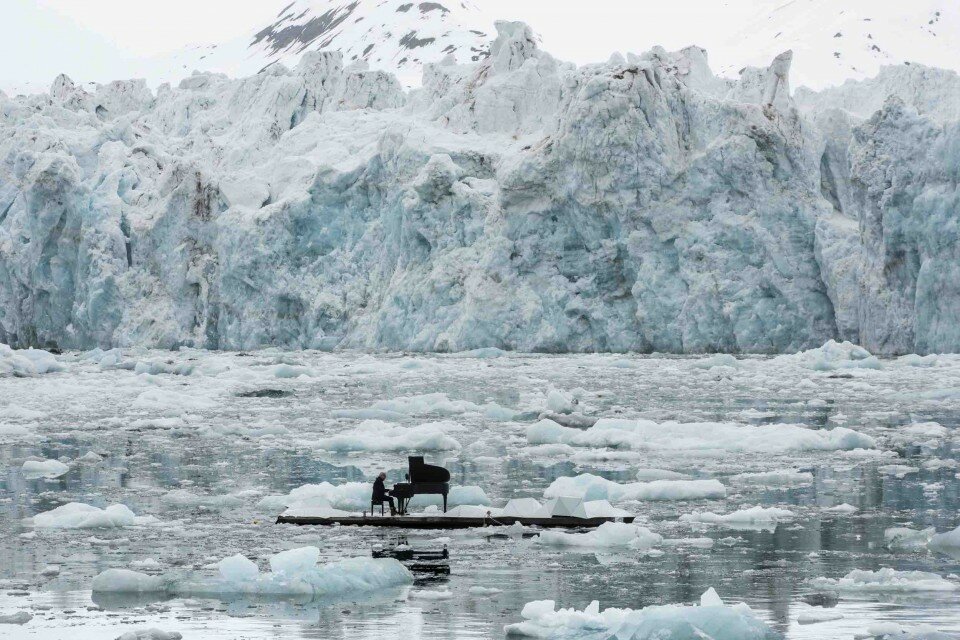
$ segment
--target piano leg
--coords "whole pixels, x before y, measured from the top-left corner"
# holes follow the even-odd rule
[[[443,495],[443,512],[446,513],[447,511],[447,495],[445,492]]]

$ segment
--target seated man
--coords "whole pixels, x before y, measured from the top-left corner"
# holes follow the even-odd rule
[[[396,513],[394,499],[390,497],[389,492],[385,489],[384,482],[386,478],[386,474],[382,471],[377,477],[373,485],[372,504],[377,505],[382,505],[384,501],[389,503],[391,517],[397,514]]]

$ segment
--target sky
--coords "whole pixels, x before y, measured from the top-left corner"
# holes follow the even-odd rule
[[[150,60],[191,45],[220,43],[249,34],[253,26],[267,24],[290,0],[3,0],[0,16],[5,24],[17,25],[0,40],[0,59],[9,62],[0,66],[0,88],[9,91],[46,89],[57,74],[64,72],[74,78],[104,82],[116,78],[141,77]],[[637,0],[591,0],[586,4],[557,0],[480,0],[481,6],[490,19],[519,19],[530,23],[542,38],[545,48],[565,59],[580,63],[606,60],[613,51],[642,51],[657,43],[674,49],[697,41],[697,32],[729,16],[729,4],[745,0],[687,0],[684,5],[697,7],[693,15],[678,15],[674,3]],[[590,7],[590,15],[584,15],[584,6]]]

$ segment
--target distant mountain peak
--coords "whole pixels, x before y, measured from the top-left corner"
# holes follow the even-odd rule
[[[340,51],[347,63],[366,62],[372,67],[395,71],[401,76],[418,76],[423,63],[436,61],[451,54],[460,62],[476,62],[488,56],[490,36],[484,17],[476,7],[466,2],[412,2],[408,0],[295,0],[282,9],[274,21],[254,34],[248,48],[251,57],[262,59],[266,65],[278,62],[293,63],[304,53],[311,50],[332,49]]]

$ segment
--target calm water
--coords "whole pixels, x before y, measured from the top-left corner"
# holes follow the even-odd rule
[[[190,364],[196,368],[191,376],[104,368],[73,355],[62,356],[66,371],[33,378],[0,380],[0,425],[25,427],[0,440],[0,615],[26,610],[35,616],[26,626],[0,626],[0,638],[111,638],[133,628],[156,627],[192,638],[499,638],[529,600],[552,599],[560,606],[582,608],[595,599],[607,608],[695,602],[712,585],[727,602],[744,601],[787,638],[853,638],[875,622],[922,623],[960,634],[959,593],[841,594],[835,606],[843,620],[804,626],[796,618],[820,592],[806,581],[880,567],[960,575],[960,560],[930,552],[894,553],[884,547],[884,529],[897,525],[948,531],[960,525],[956,432],[960,414],[960,359],[945,358],[929,369],[887,360],[881,370],[819,371],[772,359],[749,359],[739,368],[699,369],[693,359],[599,356],[474,358],[271,353],[233,354],[130,352],[126,361]],[[726,500],[625,503],[644,525],[666,538],[712,537],[714,547],[662,546],[654,555],[625,550],[570,551],[540,546],[535,539],[494,537],[483,531],[400,533],[383,530],[298,528],[271,524],[276,514],[257,507],[258,498],[311,483],[367,481],[382,467],[394,482],[402,476],[406,452],[331,453],[315,448],[320,437],[352,430],[360,420],[334,417],[337,409],[361,409],[383,400],[434,392],[479,404],[492,402],[523,412],[514,422],[491,422],[480,412],[425,411],[397,420],[411,426],[442,419],[459,423],[459,452],[426,452],[429,460],[447,465],[456,485],[481,485],[495,505],[513,497],[540,497],[553,479],[587,472],[630,483],[640,467],[665,468],[728,484]],[[151,558],[159,564],[147,572],[197,574],[206,565],[238,552],[260,562],[286,548],[315,545],[327,560],[391,550],[402,543],[418,551],[448,551],[450,558],[418,565],[413,587],[320,601],[163,599],[92,595],[89,586],[96,573]],[[659,451],[580,450],[577,455],[542,456],[527,446],[525,430],[544,406],[543,395],[550,387],[579,393],[584,415],[690,422],[727,421],[748,425],[803,424],[813,429],[850,428],[874,436],[885,458],[866,458],[833,451],[778,454],[746,452],[698,456]],[[103,506],[119,502],[162,520],[162,525],[113,529],[34,530],[29,517],[71,501]],[[722,513],[757,504],[790,508],[797,518],[766,531],[680,523],[679,515],[700,509]],[[727,479],[735,473],[788,468],[813,472],[813,484],[786,488],[741,486]],[[28,457],[70,460],[70,471],[55,479],[26,480],[19,468]],[[947,436],[917,443],[897,437],[902,425],[933,420],[950,430]],[[176,488],[207,498],[206,504],[173,504],[163,496]],[[289,391],[285,398],[241,398],[237,394],[263,388]],[[311,374],[295,378],[276,377],[280,366],[304,367]],[[892,463],[921,469],[901,478],[883,468]],[[469,594],[472,585],[501,589],[493,598]],[[449,589],[452,598],[432,601],[419,593]],[[843,502],[859,508],[853,515],[826,511]],[[60,565],[59,576],[41,575],[46,565]],[[939,469],[921,467],[933,459],[945,461]]]

